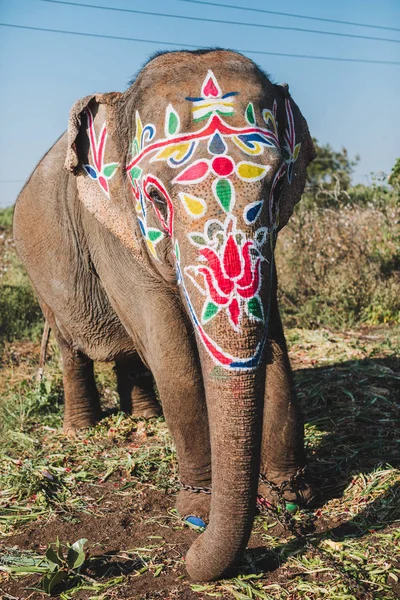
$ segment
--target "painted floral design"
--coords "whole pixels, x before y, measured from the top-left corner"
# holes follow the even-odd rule
[[[187,97],[186,99],[193,103],[192,114],[193,112],[193,120],[196,122],[204,120],[208,118],[213,114],[228,116],[232,116],[234,99],[238,92],[230,92],[223,94],[216,78],[212,71],[209,70],[201,88],[201,97]]]
[[[263,309],[259,294],[261,279],[261,263],[263,259],[261,249],[267,238],[266,228],[261,228],[255,232],[254,239],[247,239],[245,233],[237,229],[237,219],[232,215],[228,215],[223,223],[217,220],[211,220],[206,223],[204,233],[195,232],[189,235],[191,243],[199,248],[199,265],[186,267],[185,272],[199,291],[206,297],[202,312],[201,320],[204,325],[217,315],[220,310],[225,310],[230,323],[234,330],[239,331],[244,309],[251,320],[264,321]]]
[[[287,125],[285,130],[284,139],[285,142],[282,148],[284,159],[287,166],[287,174],[288,182],[291,183],[294,164],[297,160],[300,152],[301,143],[296,144],[295,135],[295,130],[294,117],[290,101],[287,97],[285,100],[285,106],[287,121]]]
[[[258,120],[253,102],[249,102],[244,111],[243,127],[234,127],[223,119],[234,114],[236,92],[223,93],[214,74],[209,70],[202,84],[199,98],[186,97],[191,104],[193,122],[205,121],[204,125],[196,131],[181,131],[180,116],[171,103],[165,109],[164,136],[156,140],[156,129],[151,123],[143,126],[138,112],[136,116],[136,133],[132,148],[132,156],[125,168],[130,177],[139,223],[144,239],[153,255],[157,258],[156,244],[167,235],[173,239],[176,255],[177,277],[195,327],[207,351],[215,363],[229,369],[251,369],[257,366],[263,351],[268,329],[260,296],[263,247],[268,242],[273,246],[279,223],[279,196],[284,178],[291,183],[293,166],[299,155],[300,143],[296,143],[293,113],[289,99],[285,100],[286,126],[279,136],[276,100],[270,109],[264,108]],[[222,220],[212,219],[206,221],[203,231],[187,231],[188,240],[198,250],[198,259],[195,265],[181,267],[179,245],[174,233],[174,205],[163,182],[149,172],[143,173],[141,161],[147,157],[149,164],[160,161],[177,171],[171,182],[177,187],[177,196],[185,212],[194,222],[207,216],[209,201],[190,192],[190,187],[208,179],[214,199],[221,209]],[[219,314],[224,314],[233,330],[239,333],[244,316],[263,325],[262,336],[252,355],[242,358],[232,356],[207,334],[207,325]],[[240,214],[235,214],[237,180],[249,183],[261,181],[272,167],[256,159],[269,147],[282,150],[284,161],[274,176],[268,197],[259,199],[242,207]],[[204,298],[201,314],[194,308],[192,300],[193,284]],[[161,212],[150,191],[155,187],[162,193],[167,205]],[[269,226],[257,227],[257,222],[264,209],[269,213]],[[243,152],[243,161],[233,160],[230,150],[233,144]],[[196,157],[196,151],[200,143],[206,144],[208,156]],[[156,216],[161,228],[150,227],[149,215]],[[246,233],[238,227],[238,218],[249,228]]]
[[[108,182],[114,175],[119,165],[120,164],[115,162],[104,164],[104,156],[107,138],[107,133],[106,124],[104,121],[98,139],[95,132],[93,115],[89,108],[85,109],[88,121],[89,135],[90,149],[94,165],[87,164],[83,165],[84,169],[91,179],[97,180],[98,183],[107,196],[109,196],[109,186]]]

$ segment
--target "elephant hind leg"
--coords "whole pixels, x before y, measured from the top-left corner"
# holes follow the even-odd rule
[[[115,363],[115,369],[117,377],[117,388],[120,399],[120,406],[122,411],[132,415],[134,417],[142,417],[146,419],[157,416],[160,416],[162,412],[160,404],[157,400],[154,388],[154,380],[151,372],[143,363],[138,355],[120,358]]]
[[[74,350],[65,340],[56,326],[54,332],[58,342],[61,351],[63,367],[63,380],[65,405],[63,429],[67,434],[74,434],[76,430],[94,425],[100,418],[101,410],[99,396],[94,377],[93,361],[82,352]]]

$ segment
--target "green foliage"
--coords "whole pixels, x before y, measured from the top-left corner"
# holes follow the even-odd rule
[[[313,162],[309,165],[306,187],[306,191],[307,197],[311,198],[313,203],[329,205],[334,203],[346,197],[346,193],[350,186],[352,172],[359,160],[358,155],[353,159],[350,158],[346,149],[344,148],[340,151],[336,151],[328,144],[320,145],[314,137],[313,141],[316,152],[316,157]]]
[[[398,194],[400,194],[400,158],[397,158],[396,162],[392,169],[392,171],[389,177],[388,181],[389,183],[397,193]]]
[[[19,554],[15,551],[3,557],[1,570],[14,575],[20,575],[36,573],[42,575],[40,584],[44,592],[51,596],[62,583],[65,588],[78,585],[83,578],[80,572],[86,560],[86,555],[84,550],[84,546],[88,540],[83,537],[72,544],[68,543],[62,544],[57,537],[56,542],[49,545],[44,556],[34,555],[33,553]]]
[[[12,236],[12,226],[13,206],[5,209],[0,209],[0,350],[6,341],[12,341],[16,339],[38,339],[43,321],[43,316],[28,279],[15,252]]]
[[[46,556],[48,567],[48,572],[43,575],[41,583],[44,592],[51,596],[54,589],[63,582],[65,583],[68,579],[75,579],[85,561],[85,553],[83,548],[88,539],[82,538],[72,544],[62,545],[57,537],[55,544],[49,545],[46,552]]]
[[[23,286],[2,285],[0,288],[0,345],[6,341],[11,341],[15,339],[38,339],[43,325],[43,317],[38,303],[31,288]]]
[[[14,209],[14,205],[6,208],[0,209],[0,230],[3,229],[9,231],[7,232],[11,232],[12,226],[12,222]]]
[[[305,327],[327,326],[340,329],[358,324],[400,323],[400,209],[389,190],[378,185],[374,188],[353,188],[350,192],[354,201],[360,192],[368,194],[364,202],[338,203],[333,207],[311,205],[301,202],[296,208],[294,216],[278,238],[277,255],[277,265],[282,306],[287,324]]]

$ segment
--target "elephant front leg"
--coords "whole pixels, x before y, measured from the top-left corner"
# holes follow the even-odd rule
[[[304,447],[304,433],[303,418],[296,398],[286,343],[275,293],[272,299],[271,306],[270,327],[267,348],[267,359],[266,382],[260,474],[259,495],[274,505],[278,503],[278,495],[275,486],[281,486],[284,499],[299,505],[307,505],[313,497],[313,491],[303,476],[303,472],[306,462]]]
[[[142,417],[146,419],[153,417],[161,416],[161,406],[157,400],[154,388],[154,382],[152,374],[149,369],[145,366],[139,356],[130,356],[118,359],[115,364],[115,368],[117,379],[117,388],[120,399],[120,406],[122,411],[135,417]]]
[[[164,303],[163,321],[166,325],[173,322],[173,327],[150,328],[151,334],[148,340],[146,359],[155,378],[166,422],[176,448],[181,489],[178,495],[176,505],[179,513],[182,517],[193,516],[200,517],[203,521],[208,522],[211,498],[210,490],[211,484],[211,456],[208,421],[202,376],[194,342],[194,337],[184,316],[175,314],[169,315]]]

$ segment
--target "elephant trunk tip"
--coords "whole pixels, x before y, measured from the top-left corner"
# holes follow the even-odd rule
[[[241,552],[234,553],[227,557],[226,550],[218,551],[218,547],[211,549],[210,540],[206,540],[208,531],[201,535],[195,541],[189,549],[185,559],[186,569],[191,580],[201,582],[215,581],[232,575],[233,569],[241,553]]]

